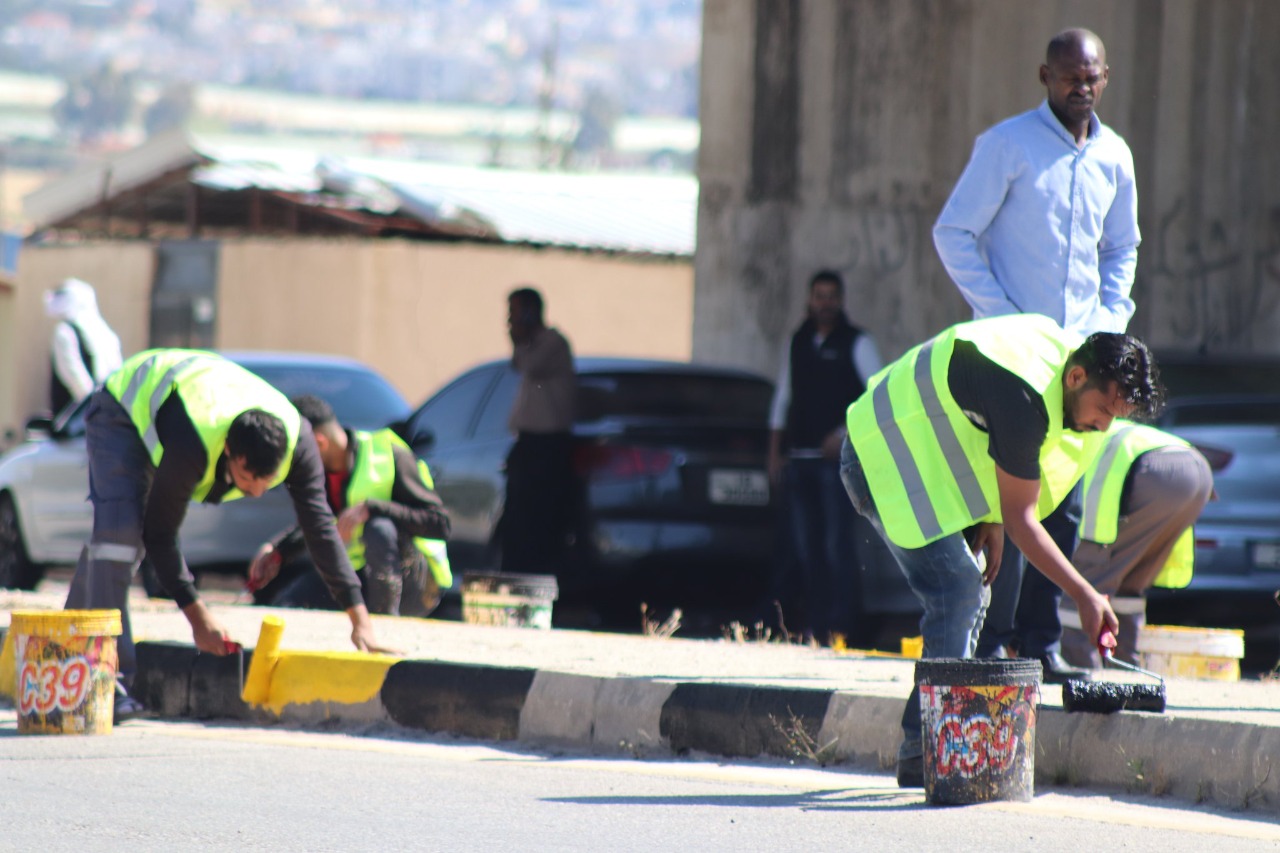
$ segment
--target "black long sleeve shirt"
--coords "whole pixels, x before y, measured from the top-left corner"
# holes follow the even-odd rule
[[[160,581],[180,608],[197,601],[194,579],[178,547],[178,533],[195,489],[207,468],[208,454],[178,394],[171,394],[156,414],[155,428],[164,453],[156,471],[144,514],[143,542]],[[364,603],[360,585],[336,529],[335,520],[325,495],[325,475],[310,423],[302,419],[285,486],[291,497],[302,535],[315,564],[336,602],[345,610]],[[218,504],[233,487],[224,453],[217,463],[213,485],[203,503]]]
[[[424,481],[419,470],[417,459],[408,448],[397,445],[393,447],[394,476],[390,500],[365,500],[371,518],[385,517],[391,520],[401,535],[405,545],[413,538],[448,539],[452,524],[440,498]],[[346,509],[345,495],[355,463],[354,450],[356,445],[353,434],[348,430],[348,460],[347,471],[336,488],[328,492],[329,506],[335,515]],[[293,527],[280,535],[273,544],[284,560],[292,559],[301,552],[301,535],[298,527]]]

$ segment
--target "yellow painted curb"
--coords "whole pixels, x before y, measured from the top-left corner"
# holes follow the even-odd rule
[[[290,704],[307,704],[320,701],[348,704],[361,704],[378,695],[390,666],[399,661],[398,657],[357,652],[282,652],[279,656],[271,678],[269,694],[263,705],[278,715]]]
[[[266,616],[263,620],[258,643],[254,649],[241,697],[248,704],[267,708],[278,716],[287,705],[312,703],[320,701],[344,704],[361,704],[378,695],[389,667],[401,659],[395,656],[357,652],[320,652],[280,651],[285,621],[277,616]]]

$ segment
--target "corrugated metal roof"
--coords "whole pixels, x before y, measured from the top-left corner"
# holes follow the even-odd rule
[[[694,250],[698,186],[695,177],[685,175],[536,172],[361,157],[333,158],[316,151],[248,145],[172,132],[148,141],[138,148],[40,188],[23,201],[37,228],[69,220],[101,203],[104,198],[186,169],[191,182],[216,192],[236,192],[254,188],[288,194],[333,193],[345,197],[345,206],[381,215],[409,215],[429,224],[462,223],[468,232],[495,235],[502,240],[589,249],[692,256]]]
[[[534,172],[374,158],[325,158],[314,152],[209,143],[199,143],[200,153],[212,162],[199,170],[200,184],[234,189],[252,187],[310,192],[319,188],[318,169],[327,168],[359,186],[359,179],[371,179],[395,194],[406,211],[426,219],[453,218],[459,211],[472,213],[493,226],[502,240],[599,249],[692,256],[694,250],[698,186],[693,176],[637,174]]]

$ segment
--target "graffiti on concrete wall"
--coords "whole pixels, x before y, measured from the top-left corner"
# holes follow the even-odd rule
[[[1259,229],[1247,222],[1215,216],[1202,216],[1194,223],[1186,198],[1180,198],[1159,218],[1150,265],[1139,275],[1151,281],[1151,290],[1140,296],[1169,304],[1172,310],[1159,336],[1167,335],[1169,341],[1192,342],[1197,349],[1271,349],[1271,323],[1280,308],[1280,209],[1272,211],[1267,228]],[[1168,287],[1168,294],[1158,293]]]

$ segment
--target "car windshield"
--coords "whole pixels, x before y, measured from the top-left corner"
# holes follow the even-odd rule
[[[405,418],[409,412],[409,405],[392,386],[377,374],[347,366],[300,364],[260,363],[246,360],[243,365],[270,383],[289,397],[311,393],[329,402],[341,424],[358,429],[377,429]]]
[[[1163,424],[1170,427],[1220,425],[1280,426],[1280,400],[1234,400],[1177,404],[1170,403],[1162,419]]]
[[[773,391],[770,382],[749,377],[650,372],[646,373],[617,372],[580,374],[578,378],[577,421],[588,422],[613,417],[716,419],[766,423]]]

